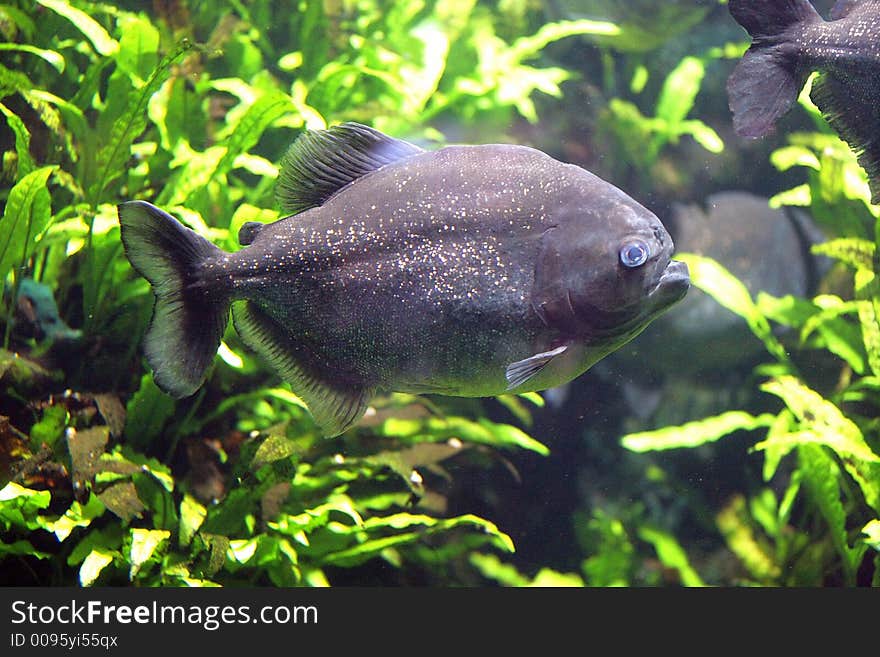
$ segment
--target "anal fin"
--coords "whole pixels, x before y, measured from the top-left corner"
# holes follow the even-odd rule
[[[546,352],[542,352],[525,359],[511,363],[506,369],[505,375],[508,382],[507,390],[509,391],[519,387],[543,370],[553,359],[566,351],[569,345],[563,345]]]
[[[233,323],[245,344],[259,355],[290,384],[293,391],[302,398],[322,432],[327,437],[337,436],[353,426],[363,415],[374,393],[371,389],[351,384],[341,385],[316,375],[303,364],[303,348],[295,343],[276,321],[250,301],[233,303]]]

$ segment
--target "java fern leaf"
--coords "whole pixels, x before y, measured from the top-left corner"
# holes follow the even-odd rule
[[[752,331],[764,344],[769,353],[783,364],[788,364],[789,360],[787,352],[773,333],[770,324],[753,300],[746,286],[715,260],[694,254],[682,254],[677,256],[688,265],[693,283],[721,305],[744,319]]]
[[[84,12],[72,6],[65,0],[37,0],[38,3],[55,12],[69,21],[89,40],[97,53],[106,57],[114,55],[119,50],[119,45],[96,20]]]
[[[26,174],[10,191],[0,222],[0,281],[17,264],[26,260],[33,251],[36,239],[49,225],[51,218],[51,201],[47,187],[49,177],[57,167],[53,166],[45,166]]]
[[[36,165],[30,153],[30,143],[31,135],[21,118],[0,102],[0,111],[5,117],[8,125],[15,137],[15,149],[17,157],[17,177],[19,179],[33,171]]]
[[[729,411],[719,415],[692,422],[679,426],[668,426],[657,430],[628,434],[621,439],[621,445],[634,452],[656,451],[680,448],[691,448],[716,441],[738,430],[750,430],[770,426],[775,416],[768,414],[755,416],[743,411]]]
[[[147,126],[147,105],[153,94],[157,92],[170,73],[171,66],[193,45],[187,40],[183,40],[175,49],[163,58],[143,86],[132,90],[127,100],[126,108],[120,118],[114,122],[109,138],[97,154],[97,165],[98,173],[97,180],[88,190],[90,203],[96,207],[108,185],[125,171],[125,163],[130,156],[131,146]]]
[[[831,541],[840,556],[847,585],[854,585],[856,573],[867,545],[860,543],[850,546],[846,529],[847,515],[841,497],[839,477],[840,473],[839,466],[828,454],[817,445],[804,445],[798,448],[799,469],[811,501],[816,506],[828,525]]]
[[[858,426],[841,412],[837,406],[806,386],[793,376],[783,376],[772,379],[761,386],[763,390],[779,397],[784,401],[795,420],[788,431],[779,430],[769,433],[767,439],[756,445],[756,449],[771,450],[775,461],[793,449],[810,448],[823,446],[834,452],[841,460],[846,470],[859,486],[868,505],[880,514],[880,456],[871,449]]]

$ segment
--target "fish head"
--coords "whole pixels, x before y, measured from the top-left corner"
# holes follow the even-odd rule
[[[603,183],[612,189],[582,196],[560,208],[542,237],[541,253],[537,262],[533,308],[546,325],[564,335],[591,341],[615,338],[629,339],[637,334],[652,320],[684,297],[689,287],[689,277],[686,264],[671,259],[674,247],[671,236],[654,214],[615,188]]]

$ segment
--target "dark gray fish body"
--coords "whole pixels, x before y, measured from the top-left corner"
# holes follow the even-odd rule
[[[532,148],[505,145],[459,146],[428,153],[360,126],[348,124],[299,139],[284,162],[279,186],[285,209],[301,212],[263,227],[246,225],[240,237],[248,245],[237,253],[196,252],[184,286],[202,306],[225,309],[231,301],[235,326],[245,342],[270,362],[302,397],[327,435],[339,434],[359,418],[374,393],[391,390],[475,396],[544,389],[571,379],[637,334],[648,322],[684,295],[689,281],[682,263],[670,262],[672,241],[657,218],[618,189],[576,166],[563,164]],[[144,347],[160,387],[179,396],[193,393],[206,376],[199,361],[187,377],[169,337],[159,326],[182,318],[162,317],[162,292],[157,285],[157,312]],[[126,251],[135,267],[152,281],[144,226],[164,225],[163,231],[172,230],[162,212],[140,201],[119,206]],[[186,314],[184,299],[175,314]]]
[[[742,136],[759,137],[769,133],[776,120],[788,111],[795,101],[809,74],[814,70],[820,73],[811,90],[811,97],[831,126],[856,152],[860,165],[867,171],[874,204],[880,201],[880,56],[880,0],[839,0],[831,11],[831,21],[824,21],[808,0],[729,0],[730,14],[753,36],[753,43],[728,80],[728,92],[736,132]]]

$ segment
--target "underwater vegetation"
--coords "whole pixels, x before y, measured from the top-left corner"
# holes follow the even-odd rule
[[[810,98],[811,76],[788,113],[775,116],[776,132],[755,141],[735,133],[725,83],[752,42],[724,2],[626,3],[665,7],[652,23],[607,2],[470,1],[229,2],[94,3],[83,0],[22,0],[0,4],[0,200],[0,274],[4,281],[0,323],[0,582],[6,585],[283,586],[350,584],[552,586],[672,585],[879,586],[880,576],[880,207],[872,204],[867,168]],[[250,253],[294,210],[275,200],[286,152],[298,137],[353,122],[433,154],[455,143],[528,145],[599,175],[661,219],[689,270],[693,286],[686,299],[561,390],[465,398],[412,388],[378,392],[330,432],[312,414],[314,401],[278,376],[270,348],[253,351],[225,316],[193,315],[220,343],[198,353],[177,352],[168,368],[194,359],[204,371],[180,371],[187,393],[171,396],[145,341],[156,301],[150,285],[126,256],[124,205],[168,220],[211,252]],[[323,320],[308,328],[325,339],[343,331]]]

